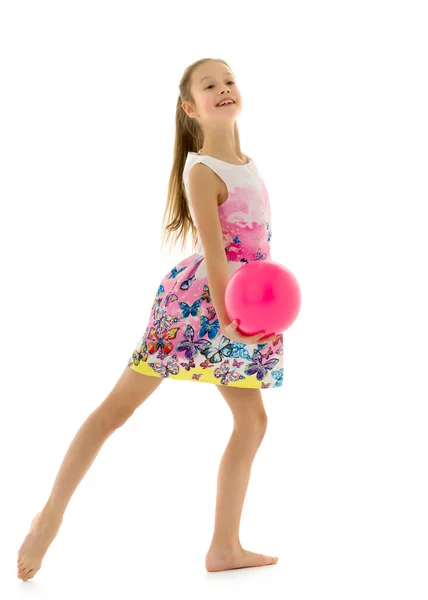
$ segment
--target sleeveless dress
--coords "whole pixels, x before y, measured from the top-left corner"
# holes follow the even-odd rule
[[[136,346],[128,362],[128,368],[145,375],[246,388],[275,388],[283,386],[283,337],[281,333],[269,342],[248,344],[231,340],[222,334],[211,297],[205,265],[204,251],[200,239],[197,252],[185,258],[166,273],[161,280],[152,305],[146,329]],[[243,165],[234,165],[213,157],[189,151],[183,172],[183,177],[187,198],[190,198],[188,183],[190,168],[200,161],[208,166],[225,182],[228,192],[227,200],[217,208],[222,230],[224,245],[230,275],[249,261],[270,259],[270,242],[272,234],[269,197],[263,180],[253,160]],[[190,200],[189,206],[193,221],[196,225]]]

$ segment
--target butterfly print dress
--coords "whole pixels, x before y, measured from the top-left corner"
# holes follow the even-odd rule
[[[146,375],[247,388],[271,388],[281,387],[283,383],[283,337],[281,333],[269,342],[248,344],[230,340],[222,333],[210,293],[205,264],[204,250],[200,241],[197,252],[187,257],[173,267],[161,280],[153,302],[147,326],[128,362],[129,368]],[[264,182],[253,160],[243,165],[234,165],[210,156],[189,152],[183,172],[184,185],[189,199],[188,179],[189,171],[194,164],[202,162],[218,174],[227,185],[228,199],[217,208],[223,235],[224,247],[230,274],[249,261],[270,259],[271,221],[269,198]],[[189,200],[190,211],[195,224],[192,208]]]

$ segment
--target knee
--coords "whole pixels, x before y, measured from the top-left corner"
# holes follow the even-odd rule
[[[267,429],[268,421],[266,411],[262,411],[251,414],[239,419],[235,419],[235,429],[242,432],[246,433],[247,435],[251,435],[252,439],[256,439],[260,444],[263,439]]]
[[[268,421],[266,412],[261,413],[258,418],[258,422],[259,432],[261,437],[260,441],[262,440],[266,432],[267,428]]]
[[[113,409],[101,405],[95,412],[97,415],[97,420],[100,427],[105,433],[111,433],[125,424],[133,413],[134,412],[125,407],[117,407]]]

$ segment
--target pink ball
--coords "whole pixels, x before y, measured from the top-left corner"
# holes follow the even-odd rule
[[[241,333],[252,336],[265,330],[267,336],[280,333],[287,329],[295,320],[300,310],[301,302],[301,294],[299,285],[295,277],[286,267],[272,260],[256,260],[245,264],[232,274],[225,291],[225,308],[230,320],[238,320],[238,328]]]

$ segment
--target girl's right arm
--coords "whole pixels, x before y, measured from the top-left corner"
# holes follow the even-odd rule
[[[189,172],[189,193],[199,235],[204,251],[208,282],[213,303],[222,333],[231,339],[249,344],[255,343],[262,339],[265,332],[251,336],[247,336],[236,331],[237,323],[231,321],[227,314],[224,301],[226,288],[229,281],[228,264],[224,249],[221,224],[219,219],[217,199],[220,192],[217,177],[211,169],[202,163],[196,163]],[[266,342],[271,340],[276,336],[271,336],[261,341]]]
[[[222,331],[231,321],[226,312],[224,301],[226,287],[229,281],[228,264],[224,249],[221,225],[218,214],[218,205],[217,201],[220,190],[216,174],[203,163],[196,163],[189,172],[189,193],[198,232],[204,251],[208,282],[213,303]]]

